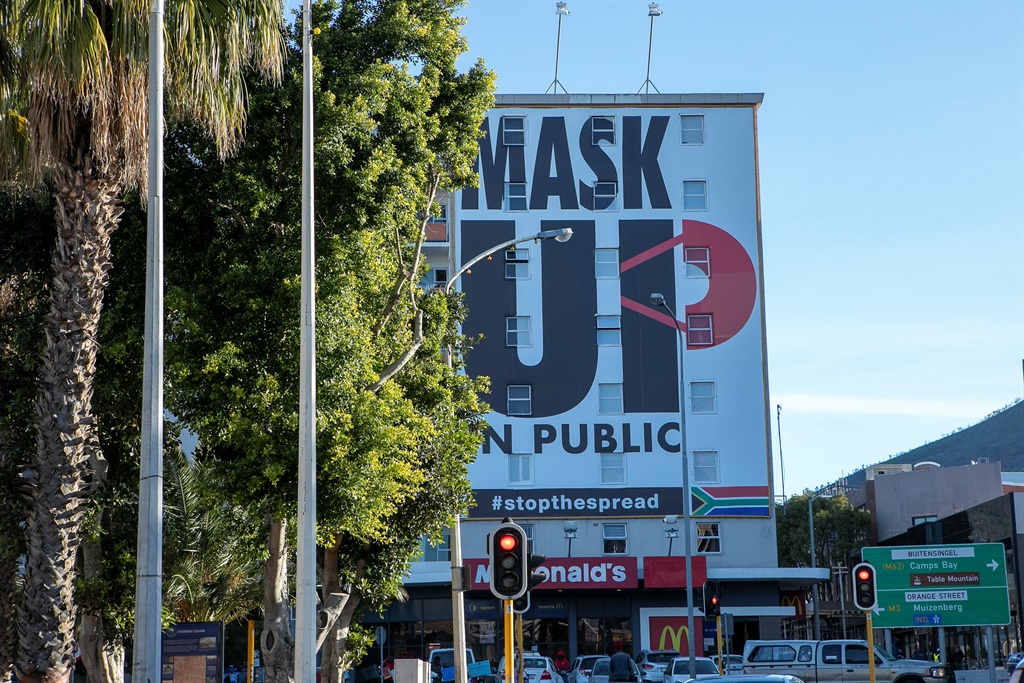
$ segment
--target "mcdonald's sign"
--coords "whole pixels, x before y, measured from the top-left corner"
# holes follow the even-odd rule
[[[662,650],[675,650],[684,656],[688,656],[687,617],[683,616],[661,617],[650,616],[648,624],[649,628],[651,648],[655,648]],[[696,635],[694,639],[696,655],[701,657],[703,644],[702,629],[702,620],[699,616],[694,618]]]
[[[802,591],[780,591],[780,606],[790,606],[795,608],[795,615],[790,619],[806,619],[806,594]]]

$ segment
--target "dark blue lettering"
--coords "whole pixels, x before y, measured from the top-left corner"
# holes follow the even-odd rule
[[[652,116],[649,122],[646,141],[642,139],[641,128],[641,116],[624,116],[623,121],[623,154],[622,161],[623,191],[623,208],[628,209],[643,209],[643,194],[642,185],[646,184],[648,196],[653,209],[670,209],[671,205],[658,161],[658,156],[668,125],[669,117]]]
[[[544,117],[538,142],[531,192],[530,210],[544,210],[548,208],[549,197],[558,196],[561,210],[577,210],[578,205],[574,189],[574,177],[567,138],[564,117]],[[555,177],[550,176],[550,170],[554,159]]]

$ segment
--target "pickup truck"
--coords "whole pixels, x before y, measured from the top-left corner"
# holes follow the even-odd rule
[[[870,683],[867,642],[862,640],[751,640],[744,645],[743,672],[749,674],[793,674],[808,683]],[[897,659],[880,648],[875,648],[875,671],[877,683],[955,683],[952,669],[944,664],[935,662]]]

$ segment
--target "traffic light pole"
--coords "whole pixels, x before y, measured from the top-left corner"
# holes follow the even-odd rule
[[[719,675],[725,675],[724,659],[722,637],[722,618],[720,613],[716,617],[716,644],[718,656],[718,661]]]
[[[870,683],[876,683],[876,677],[875,656],[872,619],[872,611],[868,609],[865,613],[866,619],[867,638],[869,657],[869,679]]]
[[[504,679],[505,683],[513,683],[513,673],[515,666],[514,659],[513,636],[514,623],[513,600],[503,600],[504,622],[505,667],[504,674]]]

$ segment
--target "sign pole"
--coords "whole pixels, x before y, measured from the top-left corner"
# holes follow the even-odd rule
[[[872,610],[865,611],[866,620],[869,667],[869,679],[870,683],[876,683],[876,678],[875,655],[872,616]]]
[[[512,673],[514,668],[513,635],[514,622],[513,600],[503,600],[504,624],[505,666],[504,677],[505,683],[513,683]]]
[[[523,626],[523,615],[520,613],[515,615],[517,652],[519,653],[519,658],[525,658],[524,649]],[[525,665],[520,665],[517,660],[516,675],[517,683],[524,683],[524,677]]]

